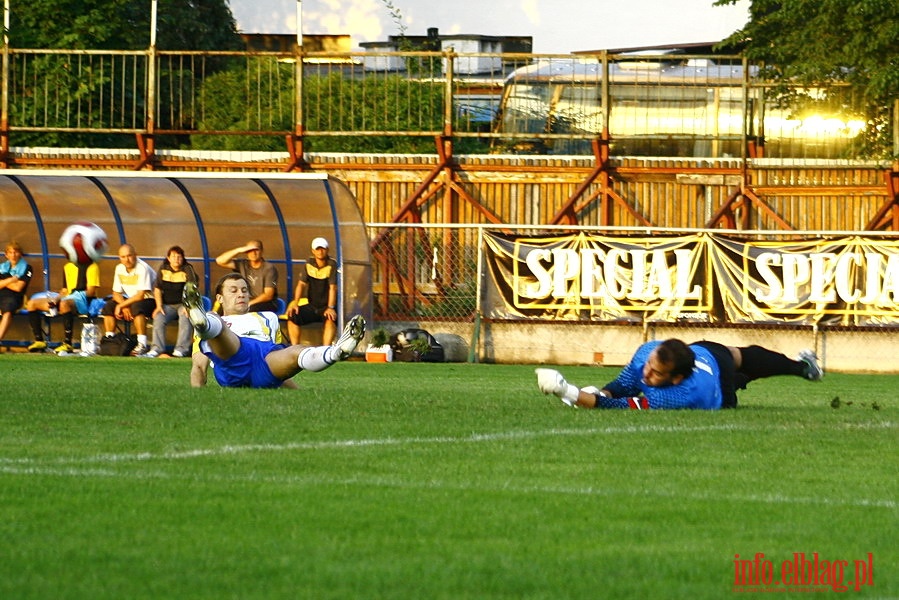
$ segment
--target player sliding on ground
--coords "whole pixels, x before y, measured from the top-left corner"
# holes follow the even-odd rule
[[[568,383],[557,370],[540,368],[536,369],[538,387],[545,394],[555,394],[567,405],[589,408],[676,409],[708,409],[735,408],[737,404],[736,391],[754,380],[779,375],[792,375],[819,382],[824,374],[813,351],[807,350],[800,351],[798,360],[793,360],[782,354],[754,345],[740,348],[704,341],[688,345],[676,338],[663,341],[651,341],[640,346],[629,363],[614,380],[599,389],[594,386],[581,389]]]
[[[251,387],[256,388],[297,387],[292,378],[301,371],[321,371],[342,360],[348,358],[364,336],[365,320],[359,315],[352,317],[333,346],[282,345],[278,315],[270,312],[249,312],[249,288],[243,276],[237,273],[229,273],[220,280],[215,290],[216,300],[221,306],[223,315],[205,311],[196,284],[190,281],[184,287],[183,302],[199,339],[192,357],[191,386],[200,387],[206,384],[208,368],[211,364],[216,381],[223,387]]]

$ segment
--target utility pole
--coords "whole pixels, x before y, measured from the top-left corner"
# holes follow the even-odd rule
[[[302,0],[297,0],[296,5],[296,28],[297,44],[299,47],[303,47],[303,37],[302,4]]]

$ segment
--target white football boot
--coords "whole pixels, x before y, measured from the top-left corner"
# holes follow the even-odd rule
[[[816,353],[813,350],[807,349],[799,352],[798,360],[806,364],[805,377],[812,381],[822,381],[824,374],[824,372],[819,363]]]
[[[202,337],[209,327],[201,296],[196,285],[192,280],[185,283],[182,295],[182,302],[188,313],[189,319],[198,334]]]
[[[364,318],[360,315],[354,315],[346,325],[341,335],[333,345],[339,349],[340,356],[340,360],[345,360],[350,356],[364,336],[366,323]]]

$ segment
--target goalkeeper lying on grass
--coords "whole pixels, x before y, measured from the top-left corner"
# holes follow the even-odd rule
[[[663,341],[651,341],[640,346],[629,363],[616,378],[601,389],[592,386],[581,389],[568,383],[557,370],[542,368],[536,369],[538,387],[545,394],[555,394],[567,405],[594,408],[674,409],[704,409],[711,410],[737,407],[736,391],[754,380],[779,375],[794,375],[816,382],[823,378],[823,372],[813,351],[804,349],[795,361],[782,354],[755,345],[741,348],[705,341],[688,345],[676,338]]]

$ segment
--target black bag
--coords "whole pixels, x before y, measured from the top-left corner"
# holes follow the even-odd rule
[[[99,350],[99,355],[106,356],[129,356],[131,352],[137,345],[136,338],[119,331],[112,336],[103,336],[100,341]]]
[[[445,358],[444,348],[430,333],[423,329],[409,328],[395,334],[391,338],[390,344],[394,351],[394,360],[402,362],[444,362]],[[420,349],[413,348],[412,341],[422,340]]]

